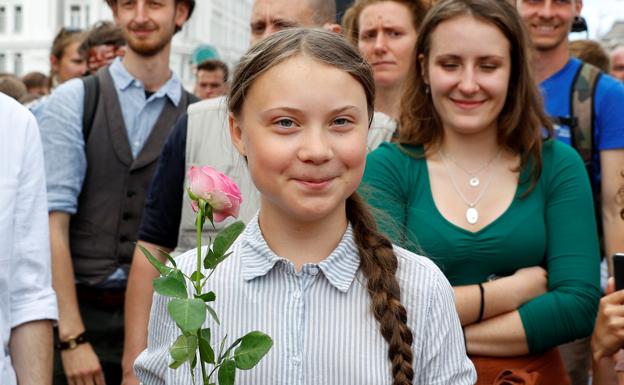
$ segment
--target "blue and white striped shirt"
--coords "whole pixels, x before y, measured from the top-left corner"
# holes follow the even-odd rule
[[[262,235],[256,216],[232,247],[233,254],[218,267],[209,284],[209,289],[218,294],[214,306],[221,320],[220,327],[209,317],[204,327],[211,327],[213,348],[227,334],[229,343],[253,330],[261,330],[272,337],[274,346],[256,367],[248,371],[236,370],[236,384],[324,384],[364,384],[379,385],[392,383],[391,368],[388,356],[388,345],[380,333],[378,324],[371,312],[371,300],[366,287],[366,281],[359,269],[359,257],[350,225],[335,250],[321,263],[304,265],[298,273],[291,261],[278,256],[270,249]],[[476,372],[466,355],[460,323],[455,308],[452,288],[442,273],[431,261],[395,246],[399,264],[397,278],[401,287],[401,300],[407,310],[408,324],[413,334],[415,384],[475,384]],[[180,333],[166,311],[168,298],[155,294],[150,319],[147,349],[135,361],[135,371],[143,384],[191,384],[187,363],[174,371],[167,366],[171,361],[168,349]],[[192,250],[177,258],[178,267],[186,273],[195,271],[196,251]]]

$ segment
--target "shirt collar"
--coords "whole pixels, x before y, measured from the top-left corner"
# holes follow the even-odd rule
[[[278,262],[293,265],[290,261],[276,255],[269,247],[260,230],[257,214],[249,223],[242,236],[242,244],[241,261],[243,278],[248,281],[265,275],[275,267]],[[346,292],[355,278],[360,264],[359,254],[354,240],[352,226],[349,224],[341,240],[335,250],[324,260],[315,266],[321,270],[328,281],[341,292]],[[303,266],[302,272],[310,271],[313,264],[307,264]]]
[[[117,57],[110,65],[109,70],[115,84],[119,91],[124,91],[133,85],[139,85],[144,90],[142,82],[131,75],[127,70],[123,64],[120,57]],[[154,98],[158,98],[166,95],[176,107],[177,107],[181,99],[182,93],[182,89],[181,84],[175,73],[172,72],[171,76],[163,86],[153,94]]]

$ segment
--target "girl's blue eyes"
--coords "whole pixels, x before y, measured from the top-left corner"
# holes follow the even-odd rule
[[[295,122],[290,119],[282,118],[277,121],[276,124],[282,127],[289,128],[293,127]]]
[[[292,128],[296,126],[296,122],[294,120],[287,118],[281,118],[274,122],[275,125],[281,128]],[[332,121],[332,125],[337,126],[346,126],[354,122],[347,118],[337,118]]]

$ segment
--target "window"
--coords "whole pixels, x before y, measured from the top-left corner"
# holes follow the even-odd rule
[[[0,33],[5,33],[6,29],[6,9],[4,6],[0,6]]]
[[[21,6],[15,6],[14,11],[14,33],[18,33],[22,32],[23,22],[22,24],[23,19],[22,8]]]
[[[14,74],[20,77],[23,71],[23,64],[22,55],[19,53],[15,53],[14,56]]]
[[[70,27],[73,29],[77,29],[81,28],[81,23],[80,6],[78,5],[72,5],[70,8]]]
[[[4,53],[0,53],[0,72],[6,72],[6,56]]]
[[[85,28],[89,28],[90,24],[91,26],[90,11],[90,7],[89,5],[85,5],[85,18],[86,22],[85,24]]]

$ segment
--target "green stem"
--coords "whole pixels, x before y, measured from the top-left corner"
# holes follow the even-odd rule
[[[204,214],[204,208],[201,206],[199,214],[196,219],[197,244],[197,271],[201,273],[201,241],[202,225],[202,221]],[[195,285],[196,294],[201,294],[201,282],[200,275],[197,273]]]
[[[210,383],[208,380],[208,377],[206,377],[206,371],[205,362],[201,359],[201,355],[200,353],[199,362],[201,369],[203,384],[206,385]],[[197,334],[198,340],[201,338],[201,329],[197,331]]]

